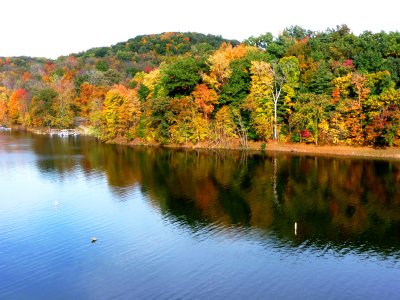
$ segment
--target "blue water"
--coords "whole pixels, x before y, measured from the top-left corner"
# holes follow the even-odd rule
[[[0,299],[308,299],[399,299],[400,275],[400,163],[395,161],[354,160],[330,157],[302,157],[279,154],[245,154],[237,152],[221,153],[140,148],[136,149],[101,144],[90,138],[54,138],[18,133],[0,133]],[[295,221],[298,225],[297,235],[294,231]],[[97,237],[97,242],[91,243],[91,237]]]

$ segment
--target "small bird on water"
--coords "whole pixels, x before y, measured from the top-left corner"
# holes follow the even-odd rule
[[[95,243],[97,240],[97,238],[96,237],[92,237],[91,239],[91,243]]]

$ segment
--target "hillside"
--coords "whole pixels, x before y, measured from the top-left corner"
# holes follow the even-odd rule
[[[233,45],[238,45],[239,41],[223,39],[221,36],[209,35],[205,35],[200,33],[188,32],[184,33],[174,32],[167,32],[162,34],[140,35],[125,42],[118,43],[110,47],[93,48],[76,55],[78,57],[106,57],[115,56],[119,59],[125,61],[130,60],[139,54],[145,54],[150,52],[161,56],[168,55],[181,55],[188,52],[201,52],[216,49],[224,42],[230,43]]]
[[[249,141],[266,142],[271,139],[288,142],[349,145],[396,146],[400,146],[400,36],[398,32],[363,33],[357,36],[345,25],[321,32],[315,32],[296,26],[286,29],[276,38],[269,32],[257,37],[250,37],[242,44],[215,36],[196,33],[168,33],[140,36],[112,46],[92,49],[53,60],[24,57],[0,58],[0,123],[10,126],[67,128],[73,126],[76,119],[84,120],[96,136],[105,141],[197,145],[205,145],[210,147],[247,146]]]
[[[39,78],[45,73],[55,74],[61,75],[65,69],[74,70],[78,75],[77,81],[82,82],[90,77],[91,71],[96,70],[102,72],[110,71],[107,77],[104,81],[111,84],[133,77],[136,72],[140,71],[144,71],[148,72],[153,69],[158,67],[163,60],[167,57],[182,55],[186,53],[200,54],[202,55],[216,49],[223,43],[229,43],[233,45],[238,45],[239,41],[223,39],[221,36],[205,35],[200,33],[186,32],[188,33],[169,32],[160,34],[142,35],[108,47],[93,48],[83,52],[60,57],[55,60],[42,58],[26,57],[12,57],[8,58],[0,57],[0,79],[7,89],[15,89],[25,87],[23,78],[28,76],[32,77]]]

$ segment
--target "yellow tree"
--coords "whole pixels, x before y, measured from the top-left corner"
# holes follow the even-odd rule
[[[125,138],[130,139],[135,137],[137,125],[138,125],[141,113],[141,107],[140,102],[135,92],[135,91],[128,89],[121,85],[117,85],[107,92],[104,103],[103,115],[104,119],[104,130],[102,137],[107,140],[125,136]]]
[[[235,131],[236,133],[236,126],[233,120],[233,118],[229,107],[227,106],[222,106],[217,112],[215,116],[215,130],[217,134],[217,142],[221,141],[222,143],[226,143],[228,139],[229,139],[236,136]]]
[[[123,101],[119,108],[119,121],[121,129],[120,129],[122,133],[125,132],[125,137],[128,139],[133,139],[137,134],[137,129],[140,119],[142,112],[141,108],[141,104],[138,98],[136,91],[132,90],[124,89],[121,91],[126,94]]]
[[[256,48],[249,46],[242,44],[235,47],[230,44],[225,43],[208,58],[208,63],[210,67],[210,74],[203,74],[202,78],[204,82],[215,90],[220,91],[221,87],[227,82],[230,77],[232,73],[230,66],[231,60],[239,59],[245,57],[249,50]]]
[[[0,87],[0,125],[3,124],[8,124],[9,120],[8,119],[8,104],[7,106],[8,98],[7,91],[4,87]]]
[[[277,63],[271,63],[271,69],[273,77],[272,97],[274,108],[274,139],[277,140],[278,138],[278,133],[277,126],[278,122],[277,115],[278,103],[281,97],[282,91],[284,95],[284,103],[288,108],[288,112],[290,113],[293,104],[292,99],[295,95],[295,90],[298,86],[299,78],[300,77],[299,62],[297,58],[293,56],[289,56],[281,58]]]
[[[284,94],[284,102],[289,108],[291,105],[291,100],[295,94],[295,89],[298,85],[299,77],[300,73],[298,60],[294,57],[284,57],[277,62],[271,64],[263,61],[253,61],[250,70],[252,74],[251,79],[251,86],[248,105],[254,110],[253,117],[255,128],[259,135],[264,138],[269,138],[268,134],[270,123],[270,109],[273,108],[273,129],[274,139],[278,140],[278,118],[277,114],[278,110],[278,103]]]
[[[169,134],[173,142],[182,143],[190,141],[193,143],[198,143],[205,140],[208,135],[209,130],[206,122],[204,122],[204,119],[201,113],[199,112],[193,99],[190,95],[182,98],[173,98],[168,107],[169,113],[168,121],[170,125],[169,130]]]
[[[51,126],[59,128],[66,128],[71,127],[73,123],[74,113],[72,109],[72,106],[75,100],[75,88],[74,83],[71,77],[66,73],[63,77],[59,78],[55,78],[50,85],[57,94],[52,104],[52,108],[53,114],[51,122]]]
[[[274,79],[270,63],[262,61],[253,61],[250,69],[251,73],[251,84],[249,96],[247,98],[244,107],[250,111],[251,113],[252,122],[257,134],[264,139],[268,139],[272,136],[273,124],[273,106],[271,101],[273,92],[272,89]]]
[[[163,88],[158,85],[160,80],[161,76],[160,72],[160,68],[152,70],[148,73],[142,72],[137,72],[132,80],[133,83],[135,83],[139,98],[144,101],[153,97],[157,86],[160,88],[157,92],[158,96],[163,95],[164,93]]]
[[[359,145],[364,143],[363,130],[363,124],[365,117],[363,110],[363,106],[369,96],[370,90],[368,86],[366,77],[358,73],[349,73],[345,76],[336,78],[332,81],[334,88],[332,96],[333,101],[336,105],[336,109],[339,114],[338,117],[338,121],[343,123],[346,130],[345,135],[346,139],[346,143]],[[355,98],[351,95],[357,96]]]

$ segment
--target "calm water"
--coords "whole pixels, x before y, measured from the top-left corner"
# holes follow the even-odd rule
[[[286,154],[246,154],[238,152],[177,151],[149,148],[130,148],[100,144],[89,138],[54,138],[2,132],[0,138],[0,299],[292,299],[400,299],[400,162],[325,157],[297,156]],[[95,243],[90,243],[93,236],[99,240]],[[297,221],[297,235],[293,228]]]

